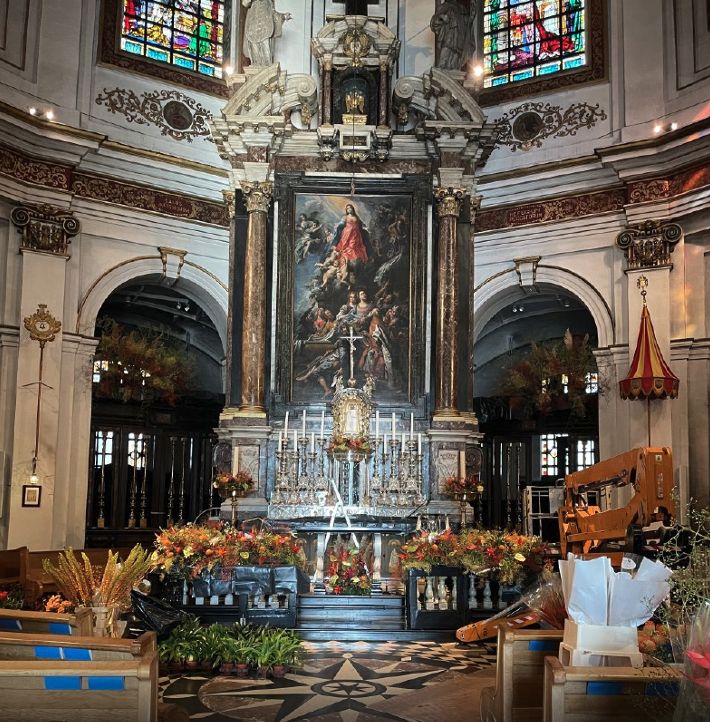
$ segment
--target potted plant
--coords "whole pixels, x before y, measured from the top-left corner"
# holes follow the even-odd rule
[[[295,631],[288,629],[273,629],[271,638],[272,650],[271,655],[273,676],[277,678],[282,677],[290,670],[300,666],[300,659],[299,652],[303,641]]]

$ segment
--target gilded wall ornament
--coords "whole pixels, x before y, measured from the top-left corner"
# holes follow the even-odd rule
[[[464,189],[460,188],[435,188],[434,193],[437,204],[437,208],[439,217],[450,216],[459,217],[461,210],[461,203],[465,197],[466,193]]]
[[[153,125],[160,128],[162,135],[166,135],[176,140],[192,142],[194,137],[202,136],[209,141],[209,130],[207,122],[210,112],[192,98],[177,90],[160,90],[138,95],[129,89],[116,88],[112,90],[105,89],[96,99],[97,104],[106,106],[110,113],[123,115],[129,123],[144,125]]]
[[[344,55],[349,59],[349,64],[356,67],[363,65],[362,60],[363,56],[367,56],[369,52],[371,43],[370,38],[364,30],[356,27],[348,30],[344,35],[342,41],[342,47]]]
[[[496,123],[498,131],[497,145],[507,145],[513,152],[519,149],[526,151],[542,146],[542,141],[547,138],[573,136],[583,128],[589,129],[599,122],[607,119],[607,115],[597,104],[592,106],[587,103],[578,103],[570,105],[567,109],[542,102],[525,102],[502,116]]]
[[[28,331],[32,340],[39,342],[40,348],[43,349],[47,342],[51,342],[55,339],[61,328],[61,323],[47,311],[47,304],[39,304],[36,312],[30,316],[24,318],[24,326]]]
[[[676,245],[682,237],[683,233],[681,226],[676,223],[665,223],[648,219],[640,223],[631,225],[616,236],[616,244],[623,252],[628,261],[626,270],[672,266],[671,255]]]
[[[11,213],[11,219],[22,234],[22,249],[62,255],[68,255],[69,237],[76,235],[80,229],[80,222],[74,218],[72,214],[61,209],[47,204],[41,204],[32,206],[20,206],[13,209]]]
[[[241,188],[244,194],[248,213],[259,212],[267,213],[271,204],[273,185],[269,182],[250,182],[242,181]]]

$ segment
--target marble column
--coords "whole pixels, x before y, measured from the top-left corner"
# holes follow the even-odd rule
[[[436,188],[435,193],[439,220],[438,231],[438,258],[436,312],[436,338],[435,403],[434,418],[457,418],[461,415],[457,405],[458,383],[459,305],[457,268],[458,264],[457,251],[457,235],[458,219],[465,194],[465,190],[461,188]]]
[[[228,209],[229,219],[229,259],[230,279],[228,291],[228,316],[225,370],[225,376],[224,383],[226,406],[231,406],[232,392],[233,344],[234,306],[234,284],[232,276],[235,268],[235,254],[236,244],[235,221],[236,212],[235,201],[235,190],[223,190],[222,194]]]
[[[241,415],[265,417],[266,352],[266,294],[267,216],[272,197],[272,184],[268,182],[250,182],[242,181],[241,186],[247,208],[248,218],[244,275],[241,400],[239,411]]]

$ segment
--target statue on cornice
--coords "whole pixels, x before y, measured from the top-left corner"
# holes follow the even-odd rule
[[[273,0],[242,0],[242,5],[248,9],[245,20],[244,35],[244,53],[250,60],[252,65],[259,66],[270,66],[274,61],[274,38],[281,36],[283,23],[293,18],[291,13],[282,13],[275,11]]]
[[[464,8],[454,0],[446,0],[438,7],[430,22],[430,27],[436,37],[436,67],[446,70],[460,70],[466,61],[473,57],[475,50],[475,43],[474,22],[476,14],[476,8],[475,3],[471,3],[471,9],[469,13],[465,12]]]

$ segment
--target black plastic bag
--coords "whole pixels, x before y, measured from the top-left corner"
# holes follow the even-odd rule
[[[166,636],[181,622],[186,613],[182,610],[175,608],[163,600],[145,595],[133,589],[130,594],[135,616],[139,619],[148,631],[155,631],[160,639]]]

